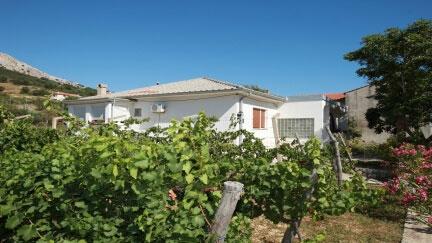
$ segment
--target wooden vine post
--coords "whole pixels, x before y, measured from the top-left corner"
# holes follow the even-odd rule
[[[333,134],[328,126],[324,127],[329,135],[330,139],[333,144],[335,148],[336,157],[335,166],[338,185],[341,186],[342,182],[342,167],[340,153],[339,147],[339,143]]]
[[[352,155],[348,148],[348,147],[342,134],[338,133],[337,133],[341,141],[347,155],[350,162],[354,161],[353,160]]]
[[[212,226],[211,231],[216,237],[215,242],[219,243],[223,243],[227,234],[228,228],[230,222],[238,201],[240,197],[243,192],[244,185],[242,183],[233,181],[224,182],[224,187],[223,196],[219,207],[216,213],[214,222]]]

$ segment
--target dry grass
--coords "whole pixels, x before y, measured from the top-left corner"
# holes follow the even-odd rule
[[[20,94],[20,91],[22,86],[19,86],[9,82],[10,83],[0,83],[0,86],[6,87],[4,88],[6,89],[2,92],[9,94]]]
[[[356,213],[348,213],[338,216],[329,216],[321,221],[314,221],[309,218],[304,219],[300,228],[303,239],[310,239],[320,233],[325,234],[325,240],[322,242],[400,242],[402,237],[403,225],[399,222],[385,220],[371,217]],[[265,242],[267,243],[280,242],[286,229],[287,225],[282,223],[278,224],[274,224],[263,217],[260,217],[253,220],[252,224],[253,230],[253,234],[252,236],[253,242]]]

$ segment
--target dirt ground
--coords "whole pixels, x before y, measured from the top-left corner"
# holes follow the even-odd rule
[[[320,221],[314,221],[309,218],[304,219],[300,228],[301,233],[303,240],[310,239],[319,234],[323,234],[325,238],[323,242],[400,242],[402,237],[403,227],[400,222],[388,221],[389,220],[375,218],[355,213],[348,213],[338,216],[329,216]],[[253,220],[252,225],[253,229],[252,242],[280,243],[287,226],[286,224],[274,224],[262,216]]]

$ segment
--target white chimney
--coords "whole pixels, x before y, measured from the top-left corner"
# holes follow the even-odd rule
[[[100,96],[105,96],[107,93],[107,85],[105,84],[98,84],[97,87],[97,95]]]

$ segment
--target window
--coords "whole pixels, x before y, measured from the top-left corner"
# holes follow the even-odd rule
[[[282,138],[295,138],[295,134],[296,134],[301,138],[308,138],[314,135],[314,119],[312,118],[291,118],[289,119],[278,119],[278,127],[279,137]]]
[[[137,117],[141,117],[142,115],[142,109],[140,108],[135,108],[134,111],[134,116]]]
[[[253,128],[265,128],[265,110],[263,109],[253,108]]]
[[[105,110],[105,104],[101,104],[103,105],[91,105],[91,114],[92,120],[104,120]]]
[[[72,113],[77,117],[83,120],[87,119],[86,118],[86,111],[85,106],[79,105],[75,106],[73,106],[73,111]]]

